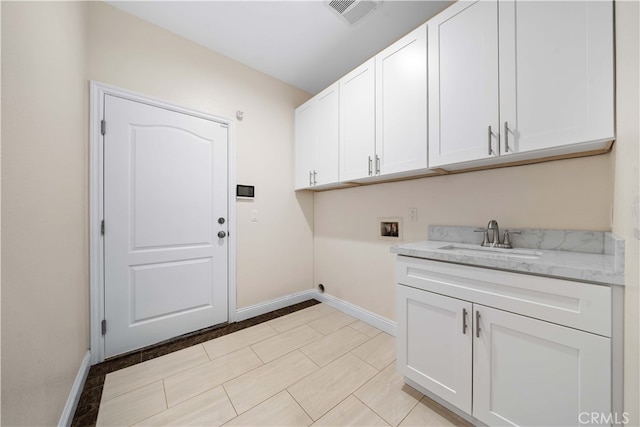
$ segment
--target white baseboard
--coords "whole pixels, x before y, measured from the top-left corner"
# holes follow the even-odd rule
[[[236,310],[236,315],[235,320],[240,321],[255,317],[278,309],[286,307],[312,299],[317,298],[317,291],[312,289],[294,294],[293,294],[269,301],[242,308]]]
[[[58,426],[63,426],[67,427],[71,425],[79,400],[83,390],[84,386],[90,367],[90,352],[88,349],[82,362],[75,379],[59,421]]]
[[[396,322],[390,320],[386,318],[368,311],[360,307],[325,293],[319,293],[316,289],[311,289],[306,291],[301,292],[236,310],[236,321],[240,321],[255,317],[275,310],[293,305],[311,299],[315,299],[356,318],[391,335],[396,337]]]
[[[386,318],[366,310],[360,307],[325,293],[320,293],[314,290],[315,294],[313,298],[354,317],[389,334],[396,337],[396,333],[397,323]]]

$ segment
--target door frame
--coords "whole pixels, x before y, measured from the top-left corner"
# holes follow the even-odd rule
[[[103,188],[104,175],[103,164],[103,136],[101,132],[101,121],[104,116],[104,101],[106,94],[164,109],[213,121],[227,125],[228,129],[227,171],[228,177],[228,317],[228,323],[236,322],[236,205],[235,201],[236,175],[236,154],[234,124],[232,120],[186,108],[137,93],[91,80],[90,87],[89,188],[89,313],[91,366],[105,360],[105,340],[102,334],[101,323],[105,316],[104,303],[104,243],[101,231],[101,222],[104,217],[103,204],[104,199]]]

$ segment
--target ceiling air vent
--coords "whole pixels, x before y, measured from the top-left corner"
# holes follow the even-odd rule
[[[332,9],[352,25],[360,20],[380,6],[383,0],[332,0],[325,3]]]

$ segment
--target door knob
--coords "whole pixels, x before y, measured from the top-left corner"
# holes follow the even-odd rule
[[[218,233],[218,237],[221,238],[222,238],[226,237],[226,233],[223,231],[219,231]]]

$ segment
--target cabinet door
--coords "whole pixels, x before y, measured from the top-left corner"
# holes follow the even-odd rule
[[[498,108],[498,45],[497,0],[472,2],[461,1],[454,4],[428,22],[429,118],[429,168],[498,156],[499,147]]]
[[[426,25],[423,25],[386,49],[376,56],[376,153],[380,159],[380,175],[397,173],[427,168],[427,52]]]
[[[575,426],[580,425],[580,413],[584,412],[604,414],[611,412],[610,339],[604,337],[474,304],[474,310],[480,314],[480,336],[474,340],[473,369],[473,416],[488,425]]]
[[[316,144],[315,119],[315,110],[313,107],[315,104],[315,98],[313,98],[295,110],[295,146],[294,185],[296,190],[310,188],[313,184],[313,178],[312,174],[313,164],[314,148]]]
[[[398,320],[397,363],[399,372],[465,412],[471,413],[472,347],[472,326],[471,321],[472,305],[468,302],[431,293],[398,284]]]
[[[340,179],[344,181],[365,178],[376,174],[375,139],[375,62],[373,57],[340,80]]]
[[[315,114],[314,119],[316,124],[313,169],[315,173],[314,179],[315,185],[324,185],[339,182],[339,84],[335,83],[316,96]]]
[[[501,131],[509,130],[501,142],[501,153],[505,155],[586,142],[609,141],[614,138],[613,75],[613,1],[530,1],[510,0],[499,2],[500,42],[500,99]]]

